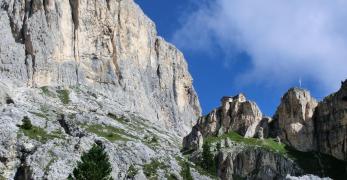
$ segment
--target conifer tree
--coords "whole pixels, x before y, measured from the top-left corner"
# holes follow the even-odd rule
[[[107,154],[104,150],[104,148],[101,144],[99,145],[95,144],[87,153],[84,153],[81,157],[81,161],[77,162],[77,167],[73,170],[73,174],[69,174],[68,180],[111,180],[110,174],[112,170],[108,155]]]

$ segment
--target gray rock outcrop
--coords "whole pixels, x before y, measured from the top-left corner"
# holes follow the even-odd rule
[[[347,161],[347,80],[342,83],[340,90],[333,94],[327,97],[320,103],[316,109],[315,118],[316,139],[317,145],[318,150],[323,153],[331,155],[339,159]]]
[[[184,135],[190,130],[192,123],[200,114],[200,107],[196,93],[192,85],[192,79],[188,71],[187,64],[181,52],[158,36],[154,24],[132,0],[115,0],[99,1],[77,0],[0,0],[0,75],[2,79],[7,78],[17,82],[20,87],[27,86],[31,87],[54,86],[72,86],[82,84],[108,93],[112,99],[120,104],[117,108],[127,111],[140,114],[145,118],[160,124],[169,129],[175,129],[179,134]]]
[[[275,114],[274,119],[274,123],[278,123],[277,135],[281,138],[282,142],[300,151],[311,151],[315,149],[314,130],[314,126],[313,117],[315,109],[318,103],[310,94],[308,91],[302,89],[296,88],[292,88],[282,97],[281,102]]]

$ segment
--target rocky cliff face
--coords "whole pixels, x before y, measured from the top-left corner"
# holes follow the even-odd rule
[[[253,137],[256,135],[256,131],[259,124],[262,119],[262,114],[258,107],[254,102],[246,100],[246,97],[242,94],[232,97],[223,97],[221,101],[221,107],[214,110],[207,115],[199,118],[191,133],[183,139],[183,145],[184,149],[195,149],[201,146],[203,136],[204,137],[216,135],[221,135],[233,131],[237,132],[245,137]]]
[[[346,129],[346,118],[345,113],[347,105],[347,81],[344,81],[339,91],[329,96],[319,103],[313,98],[307,90],[297,88],[293,88],[284,94],[273,118],[266,117],[262,117],[260,110],[255,103],[247,101],[243,95],[222,98],[222,106],[206,116],[201,117],[193,128],[190,134],[184,138],[183,146],[186,153],[191,153],[191,159],[199,163],[197,154],[206,151],[206,145],[212,146],[212,151],[217,162],[217,167],[218,177],[225,179],[286,179],[295,179],[308,178],[319,179],[318,177],[312,176],[292,177],[307,174],[314,174],[321,177],[329,176],[335,179],[344,179],[347,173],[345,137]],[[200,160],[205,158],[200,156]]]
[[[103,0],[99,1],[81,0],[0,0],[0,175],[0,179],[66,179],[76,165],[81,154],[89,150],[93,143],[100,142],[105,146],[112,165],[112,178],[117,179],[138,179],[155,178],[164,179],[171,176],[181,179],[182,163],[176,159],[182,158],[179,152],[181,137],[186,134],[200,114],[200,106],[185,59],[180,51],[157,35],[154,24],[132,0]],[[22,129],[23,119],[29,120],[32,124],[32,129]],[[209,179],[192,168],[192,176],[199,179]],[[162,165],[150,172],[145,167],[158,165]],[[135,167],[136,172],[129,172],[130,166]]]
[[[311,151],[315,149],[314,128],[314,123],[312,117],[314,113],[316,107],[318,103],[310,94],[308,91],[301,89],[296,88],[292,88],[282,97],[281,102],[278,108],[274,117],[275,123],[278,123],[278,129],[276,130],[278,135],[282,140],[283,142],[300,151]]]
[[[315,118],[315,127],[316,131],[315,135],[317,140],[317,148],[320,152],[331,155],[339,159],[343,160],[347,160],[347,135],[346,137],[347,129],[347,81],[343,81],[341,87],[341,89],[337,92],[327,97],[320,103],[316,109]]]
[[[275,128],[273,133],[279,135],[283,142],[300,151],[316,151],[333,156],[341,160],[347,160],[346,152],[347,154],[346,137],[345,139],[347,121],[346,117],[347,97],[347,81],[343,82],[339,91],[327,97],[322,101],[318,103],[315,99],[311,97],[309,92],[305,90],[295,88],[288,91],[283,97],[274,117]]]
[[[131,0],[105,0],[101,1],[71,0],[0,0],[0,8],[0,56],[0,70],[1,78],[15,79],[19,86],[39,87],[46,86],[71,86],[83,84],[107,93],[115,101],[119,102],[119,106],[115,107],[130,112],[137,113],[143,117],[159,123],[167,128],[173,128],[182,135],[189,131],[192,123],[200,113],[200,108],[197,96],[192,85],[192,80],[182,53],[159,37],[157,35],[154,23],[144,15],[140,8]]]
[[[288,175],[299,175],[303,174],[303,170],[292,160],[277,151],[285,151],[280,143],[270,140],[264,140],[270,133],[269,123],[273,120],[268,117],[263,117],[261,112],[255,103],[247,100],[243,93],[232,97],[223,97],[221,101],[221,107],[214,110],[206,116],[200,117],[197,123],[192,129],[191,133],[184,138],[183,143],[183,150],[188,153],[193,152],[190,156],[191,160],[199,164],[204,158],[206,147],[202,148],[202,146],[207,144],[213,155],[216,162],[216,172],[218,177],[224,180],[241,179],[284,179]],[[254,140],[253,136],[259,138]],[[211,166],[215,162],[210,162]]]
[[[261,149],[252,149],[246,148],[238,152],[233,151],[229,149],[225,151],[221,151],[218,155],[218,160],[219,166],[218,171],[219,177],[224,180],[233,179],[243,178],[254,179],[285,179],[287,174],[295,175],[299,175],[303,173],[303,172],[295,163],[288,159],[278,154],[274,153]]]

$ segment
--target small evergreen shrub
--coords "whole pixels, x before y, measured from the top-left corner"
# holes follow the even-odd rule
[[[32,126],[30,119],[26,116],[25,115],[22,121],[23,124],[21,126],[22,129],[29,130],[33,127]]]
[[[109,158],[102,145],[99,145],[95,144],[88,152],[83,154],[81,157],[81,161],[77,163],[77,167],[73,170],[73,173],[69,175],[68,180],[110,180],[112,179],[110,175],[112,169],[111,165],[109,161]]]
[[[158,137],[154,136],[153,136],[150,142],[151,143],[155,144],[159,142]]]

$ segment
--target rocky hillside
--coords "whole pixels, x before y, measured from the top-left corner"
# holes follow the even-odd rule
[[[95,142],[102,142],[112,165],[112,178],[120,179],[182,178],[183,164],[187,163],[179,152],[182,136],[188,133],[194,121],[200,116],[200,106],[185,59],[180,51],[157,35],[154,24],[132,0],[103,0],[99,1],[81,0],[0,0],[0,158],[0,179],[66,179],[71,172],[82,154],[90,149]],[[198,179],[209,178],[202,175],[192,167],[191,174]],[[30,124],[28,129],[25,123]]]
[[[232,97],[222,97],[221,106],[205,116],[200,117],[190,134],[183,139],[183,152],[188,155],[189,159],[202,167],[206,168],[206,164],[214,164],[212,169],[207,168],[211,174],[222,179],[304,179],[308,178],[321,179],[317,177],[329,177],[335,179],[345,179],[347,174],[346,149],[346,132],[345,125],[347,121],[346,105],[347,80],[346,80],[339,91],[329,96],[319,103],[314,99],[306,89],[292,88],[283,96],[275,114],[272,118],[264,117],[255,103],[247,100],[242,94]]]

